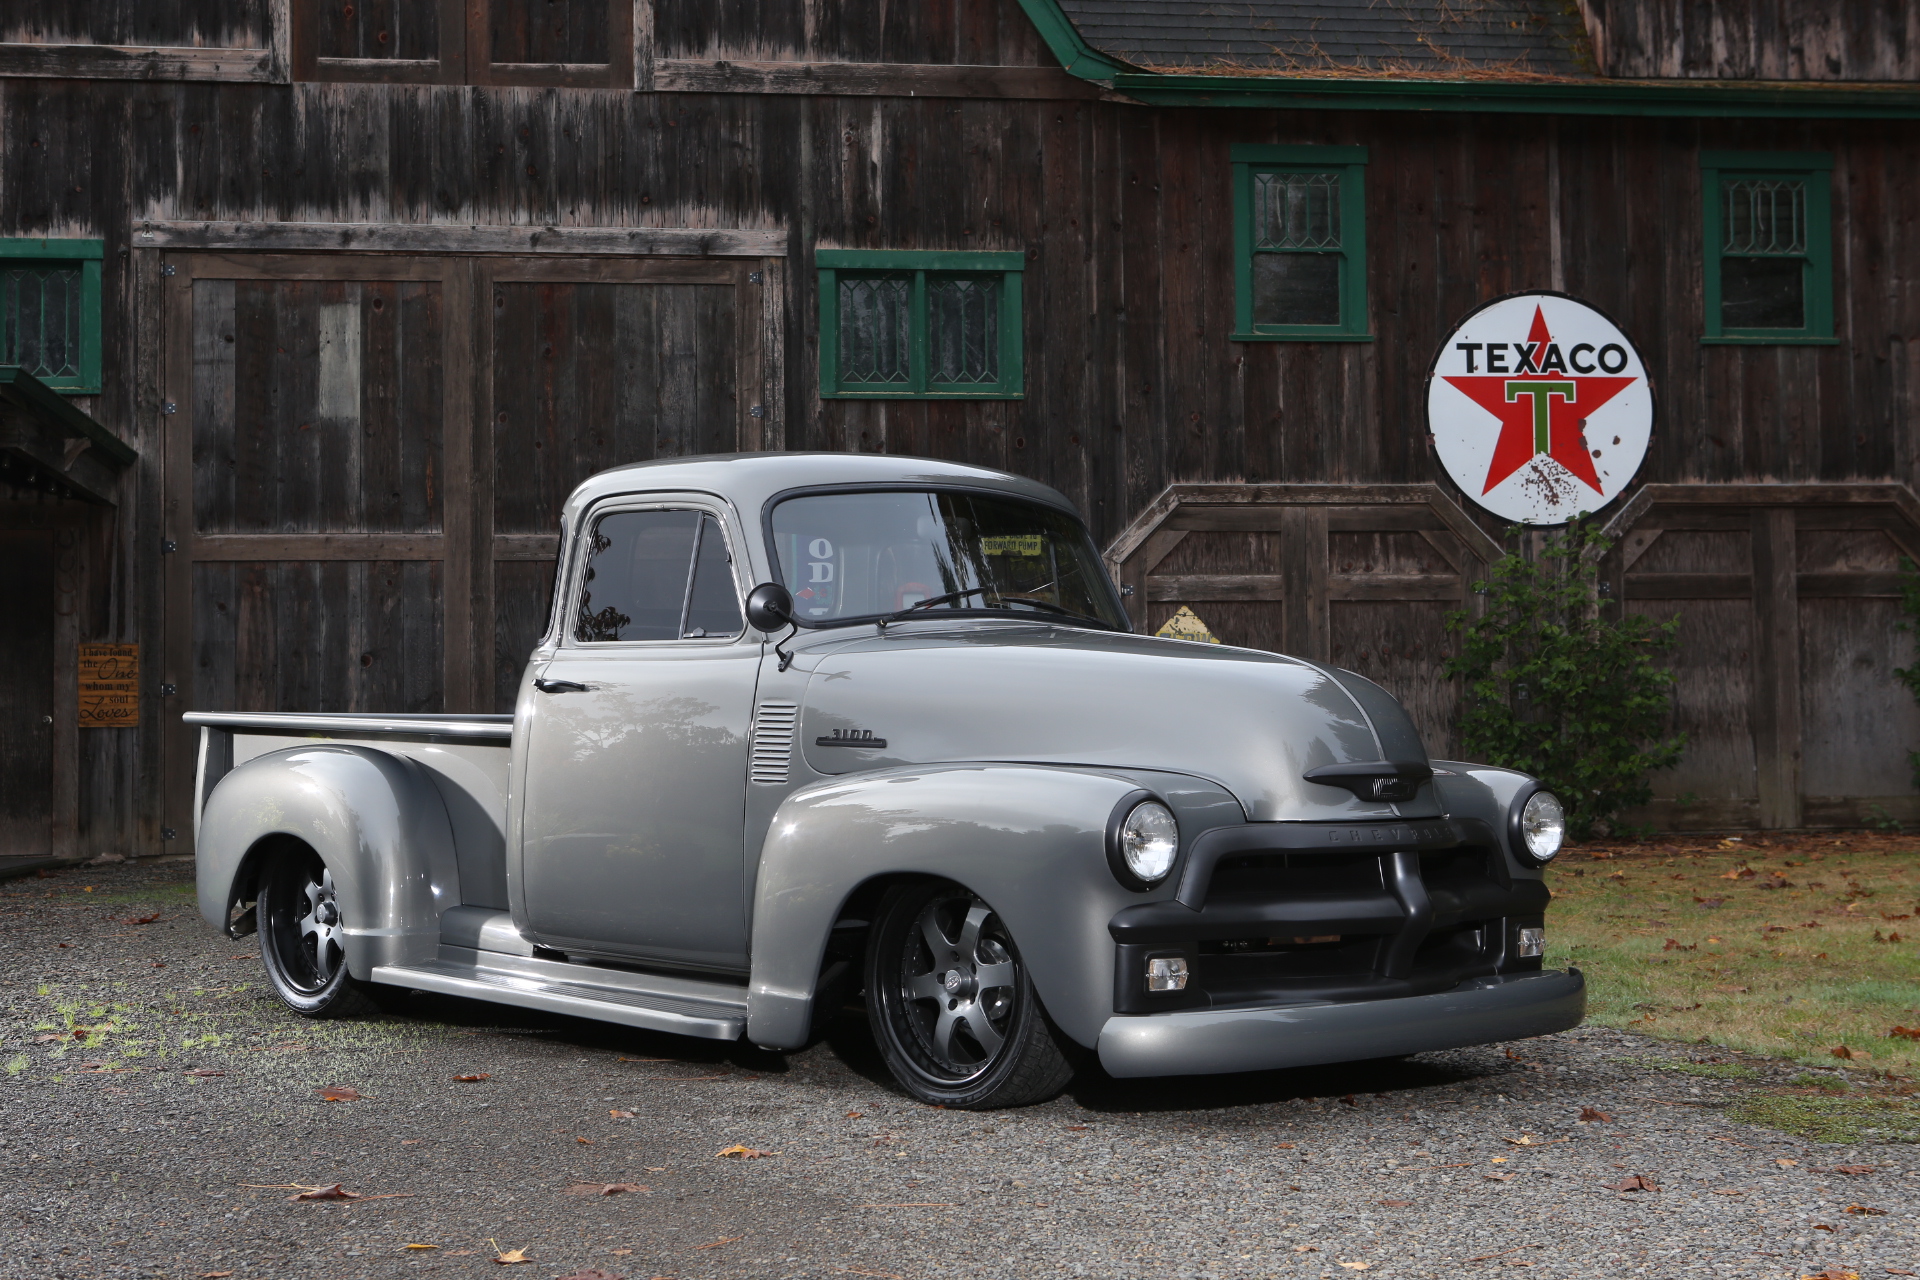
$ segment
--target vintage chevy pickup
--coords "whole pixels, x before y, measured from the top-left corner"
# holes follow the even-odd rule
[[[1562,842],[1561,805],[1532,778],[1503,769],[1431,760],[1403,707],[1364,677],[1278,654],[1135,634],[1086,529],[1064,496],[1030,480],[972,466],[883,456],[764,454],[649,462],[595,475],[566,502],[553,607],[511,716],[202,713],[196,839],[201,912],[233,937],[257,930],[267,976],[287,1006],[312,1017],[355,1015],[416,989],[781,1049],[809,1045],[837,1010],[862,994],[874,1036],[901,1087],[930,1104],[989,1109],[1050,1097],[1090,1058],[1116,1077],[1234,1072],[1389,1056],[1531,1036],[1576,1026],[1585,1011],[1581,973],[1543,969],[1544,868]]]

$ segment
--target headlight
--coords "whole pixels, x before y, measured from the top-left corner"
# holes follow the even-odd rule
[[[1179,840],[1176,820],[1168,808],[1157,801],[1145,800],[1134,806],[1124,819],[1119,834],[1119,851],[1127,869],[1136,879],[1147,885],[1160,881],[1171,871],[1177,852]]]
[[[1519,833],[1529,856],[1539,863],[1550,861],[1561,849],[1565,834],[1565,816],[1563,806],[1551,792],[1537,791],[1526,800],[1519,817]]]

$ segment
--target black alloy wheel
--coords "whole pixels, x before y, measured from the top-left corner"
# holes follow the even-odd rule
[[[967,889],[950,883],[922,882],[892,889],[882,903],[866,956],[866,984],[870,1021],[888,1066],[899,1083],[921,1101],[961,1109],[991,1109],[1040,1102],[1064,1089],[1074,1073],[1058,1035],[1042,1007],[1010,934],[991,907]]]
[[[355,1017],[377,1012],[380,1004],[369,985],[358,982],[346,971],[345,925],[331,871],[314,851],[302,847],[277,857],[265,870],[257,893],[257,914],[262,957],[270,982],[282,1002],[295,1011],[313,1018]]]

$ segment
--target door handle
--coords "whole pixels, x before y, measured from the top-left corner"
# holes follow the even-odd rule
[[[544,678],[537,678],[534,683],[537,690],[547,693],[582,692],[588,691],[588,686],[577,682],[565,680],[551,680]]]

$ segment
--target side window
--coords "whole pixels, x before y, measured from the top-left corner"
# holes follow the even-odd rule
[[[1831,157],[1821,153],[1756,153],[1708,151],[1702,157],[1705,210],[1705,341],[1727,343],[1825,343],[1834,341],[1830,199]]]
[[[718,521],[710,514],[702,518],[692,580],[682,635],[691,638],[736,636],[742,631],[743,621],[738,594],[724,535]]]
[[[574,613],[573,636],[579,642],[645,641],[738,635],[743,624],[724,536],[715,517],[691,510],[615,512],[595,519],[585,549],[585,566]]]
[[[17,365],[51,388],[74,395],[101,391],[101,298],[102,241],[69,239],[0,239],[0,365]]]
[[[1234,341],[1280,340],[1367,341],[1364,177],[1367,150],[1359,147],[1237,145],[1232,148],[1236,275]]]
[[[1024,393],[1022,300],[1021,285],[1026,256],[1017,252],[818,249],[815,254],[820,290],[820,388],[823,398],[927,399],[934,398],[1019,399]]]

